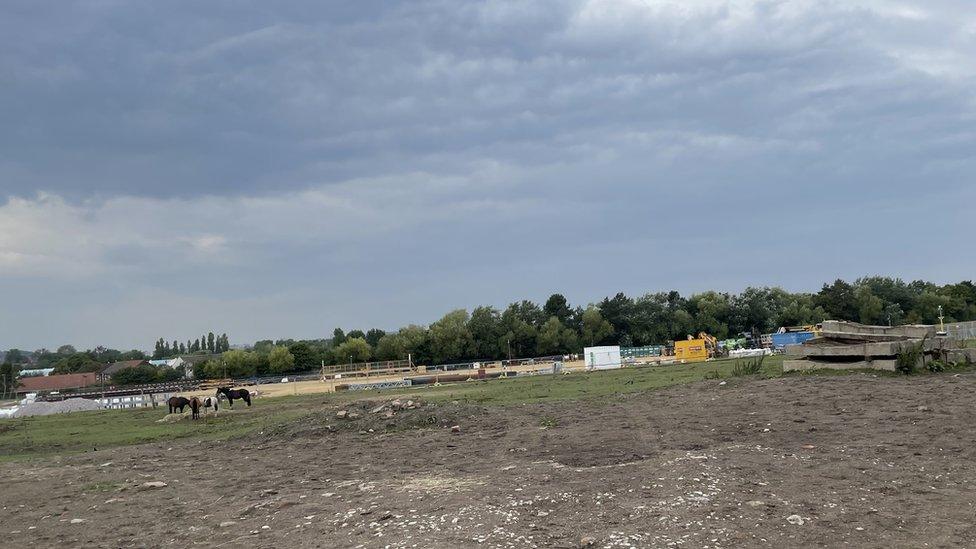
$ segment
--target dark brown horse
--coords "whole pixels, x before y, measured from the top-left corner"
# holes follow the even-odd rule
[[[169,413],[172,414],[178,409],[181,414],[184,412],[185,407],[191,404],[190,399],[183,397],[174,396],[169,398],[167,402],[169,409]]]
[[[224,395],[228,399],[230,408],[234,407],[232,402],[236,399],[240,399],[245,401],[250,408],[251,404],[251,400],[249,391],[245,389],[232,389],[225,387],[221,387],[216,390],[216,396]]]
[[[199,398],[193,396],[189,401],[189,405],[191,409],[191,419],[198,419],[201,406],[201,402]]]

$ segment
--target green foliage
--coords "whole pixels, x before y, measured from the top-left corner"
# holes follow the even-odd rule
[[[569,325],[574,311],[570,307],[567,299],[562,294],[552,294],[547,300],[543,308],[543,312],[546,318],[556,317],[563,325]]]
[[[3,363],[0,367],[0,399],[12,398],[16,393],[17,379],[17,374],[18,368],[8,360]]]
[[[269,358],[271,371],[275,373],[281,373],[291,371],[305,371],[316,368],[319,364],[309,344],[303,341],[298,341],[286,347],[278,346],[271,350]],[[275,349],[282,347],[292,356],[291,363],[286,369],[277,369],[274,361],[275,357]],[[284,360],[284,355],[278,350],[278,358]],[[283,367],[286,365],[280,362],[279,366]]]
[[[94,360],[88,353],[80,352],[75,353],[65,356],[60,353],[58,354],[63,357],[54,364],[54,374],[62,374],[86,372],[98,372],[104,365]]]
[[[474,309],[468,322],[468,330],[472,339],[471,356],[478,358],[493,358],[504,355],[499,346],[499,340],[503,333],[501,314],[494,308],[489,306],[482,306]]]
[[[582,320],[582,339],[585,345],[592,346],[600,342],[614,333],[614,329],[610,322],[605,320],[599,309],[591,306],[583,313]]]
[[[183,377],[183,373],[182,369],[176,369],[163,366],[158,367],[147,364],[145,364],[131,368],[127,368],[114,373],[111,377],[113,385],[135,385],[166,382],[179,380]]]
[[[337,363],[357,363],[370,361],[372,351],[368,343],[363,338],[349,338],[336,348],[334,352]]]
[[[268,370],[267,357],[258,353],[241,350],[230,350],[205,363],[202,368],[194,368],[195,377],[202,378],[241,378],[252,377]],[[202,370],[202,375],[198,375],[198,370]]]
[[[296,369],[296,358],[288,347],[276,346],[271,349],[268,359],[269,361],[270,372],[275,373],[283,373],[290,372]],[[307,351],[307,345],[304,349]]]
[[[552,316],[541,328],[538,335],[537,352],[542,355],[548,355],[565,354],[576,351],[578,344],[578,339],[575,332],[576,331],[564,326],[557,316]]]
[[[365,335],[365,340],[371,347],[375,347],[381,338],[387,334],[384,330],[374,328],[367,331]]]
[[[943,372],[951,368],[952,366],[947,364],[941,360],[937,359],[934,359],[927,362],[925,366],[928,371],[934,373]]]
[[[896,370],[904,374],[910,375],[916,372],[918,364],[922,361],[924,354],[924,349],[925,337],[918,344],[904,344],[902,349],[898,354],[896,360]]]
[[[15,365],[25,363],[27,359],[24,353],[18,349],[14,348],[7,351],[4,361]]]
[[[471,333],[468,328],[469,315],[465,309],[459,309],[449,313],[439,320],[431,325],[429,330],[430,348],[435,362],[440,363],[451,362],[473,357],[474,341]]]
[[[760,374],[763,370],[763,364],[766,357],[764,356],[759,356],[745,359],[737,360],[733,366],[730,373],[734,377],[740,377]]]

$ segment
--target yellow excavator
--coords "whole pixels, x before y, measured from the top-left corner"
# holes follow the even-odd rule
[[[704,340],[706,349],[708,353],[709,358],[716,358],[722,355],[722,351],[719,347],[717,338],[701,331],[698,335],[698,339]]]
[[[722,355],[716,338],[704,332],[700,332],[697,337],[690,335],[683,341],[675,341],[674,348],[675,357],[682,362],[689,362],[702,361]]]

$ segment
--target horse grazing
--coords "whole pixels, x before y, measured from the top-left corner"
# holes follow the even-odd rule
[[[245,389],[232,389],[225,387],[221,387],[216,390],[216,396],[224,395],[228,399],[230,408],[234,407],[232,402],[236,399],[240,399],[245,401],[250,408],[251,404],[251,400],[249,391]]]
[[[169,414],[174,414],[178,408],[180,414],[184,412],[185,407],[191,404],[190,400],[184,397],[173,396],[168,399]]]
[[[214,412],[216,413],[218,409],[219,401],[219,397],[215,396],[207,397],[203,399],[203,409],[213,408]]]
[[[201,406],[201,402],[199,398],[193,397],[189,400],[189,404],[191,411],[191,419],[195,420],[199,418],[199,414]]]

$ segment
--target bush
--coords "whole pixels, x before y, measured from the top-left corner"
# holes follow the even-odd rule
[[[733,366],[731,373],[732,376],[737,377],[751,375],[756,375],[761,373],[765,355],[749,359],[737,361]]]
[[[917,344],[909,345],[898,353],[896,361],[896,369],[900,372],[906,375],[910,375],[915,373],[918,364],[924,355],[924,349],[925,337]]]
[[[942,372],[952,367],[941,360],[935,359],[930,361],[926,364],[926,368],[931,372]]]

